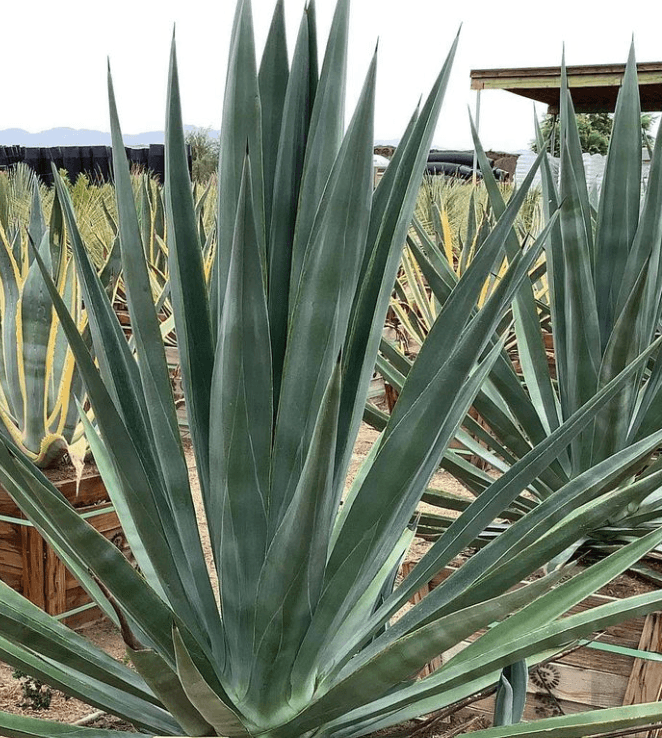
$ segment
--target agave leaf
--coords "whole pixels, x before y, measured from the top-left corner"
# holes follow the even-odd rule
[[[72,736],[79,738],[122,738],[127,734],[123,731],[119,731],[85,727],[81,726],[76,727],[59,722],[17,715],[0,711],[0,728],[7,738],[55,738],[61,736],[68,738]]]
[[[555,455],[558,448],[562,448],[590,421],[599,407],[618,391],[621,382],[627,379],[645,360],[646,353],[606,387],[590,402],[524,458],[515,465],[492,486],[490,495],[478,497],[467,513],[457,520],[446,533],[430,550],[422,560],[420,565],[409,575],[406,582],[384,606],[395,613],[405,601],[478,535],[488,522],[492,521],[527,484],[547,462],[547,457]],[[468,576],[473,567],[461,569]],[[432,605],[438,593],[430,602],[426,607]],[[424,612],[424,606],[417,612]],[[437,588],[436,593],[443,588]]]
[[[139,635],[148,646],[160,643],[162,653],[172,653],[169,640],[162,636],[162,628],[171,626],[172,613],[114,545],[93,528],[63,499],[61,494],[40,474],[21,460],[16,449],[11,447],[8,441],[0,438],[0,457],[2,461],[2,483],[33,523],[104,612],[117,623],[117,617],[97,585],[95,578],[103,581],[106,588],[136,624],[141,623]],[[95,561],[93,566],[88,565],[88,558]]]
[[[604,351],[598,379],[600,387],[613,377],[635,357],[638,350],[638,341],[632,339],[633,334],[643,334],[641,322],[641,299],[646,285],[646,273],[643,269],[632,292],[614,326]],[[644,367],[624,388],[622,392],[597,416],[594,425],[594,437],[592,445],[594,463],[608,457],[626,444],[631,422],[641,385]]]
[[[211,375],[213,370],[215,338],[213,334],[201,248],[198,238],[197,221],[191,192],[182,119],[175,44],[171,50],[166,127],[166,181],[165,190],[169,253],[168,258],[172,299],[183,382],[187,389],[186,408],[196,456],[196,465],[209,526],[212,533],[217,522],[209,514],[209,424]]]
[[[656,607],[662,598],[657,591],[595,608],[587,612],[562,618],[536,630],[526,632],[516,631],[505,633],[498,646],[488,651],[482,651],[471,659],[462,658],[464,651],[452,658],[448,663],[428,677],[400,690],[397,695],[388,695],[353,711],[337,721],[336,725],[389,715],[387,719],[379,722],[381,726],[396,724],[407,717],[409,707],[420,711],[422,701],[435,697],[443,707],[451,695],[457,700],[476,691],[474,685],[488,679],[493,683],[499,678],[494,669],[500,669],[516,660],[528,657],[549,649],[558,649],[596,630],[601,629],[618,620],[637,617]],[[480,639],[472,645],[480,643]]]
[[[217,608],[209,581],[196,517],[189,486],[188,470],[183,452],[167,363],[161,337],[160,326],[153,303],[148,271],[143,251],[147,244],[142,243],[139,224],[132,192],[128,161],[124,153],[112,82],[109,75],[109,97],[115,185],[119,218],[119,230],[124,280],[136,348],[142,388],[148,415],[146,421],[149,447],[155,457],[153,467],[159,470],[161,478],[153,487],[156,499],[162,496],[165,503],[157,506],[179,576],[188,581],[184,591],[192,609],[204,624],[200,629],[212,634],[219,624]],[[165,511],[172,511],[169,517]]]
[[[47,412],[45,390],[47,386],[46,379],[49,338],[53,319],[51,302],[37,266],[33,263],[27,274],[20,299],[16,325],[21,334],[18,343],[21,350],[19,370],[23,375],[24,396],[25,400],[23,425],[25,437],[24,446],[34,454],[39,454],[44,431],[44,423]],[[52,269],[48,232],[44,232],[39,248],[48,270]]]
[[[66,688],[70,694],[104,711],[110,711],[132,722],[140,728],[155,731],[173,732],[178,730],[178,725],[165,710],[130,694],[126,690],[109,685],[102,681],[98,681],[86,674],[80,674],[66,664],[60,665],[43,658],[36,652],[13,644],[0,635],[0,656],[4,662],[14,667],[26,671],[42,681],[56,688]]]
[[[223,308],[231,255],[234,229],[246,148],[250,151],[251,173],[257,234],[263,268],[266,267],[266,259],[262,132],[262,116],[250,4],[247,0],[240,0],[237,5],[232,34],[223,108],[218,177],[218,195],[217,250],[212,277],[211,313],[214,334],[218,328]]]
[[[442,709],[459,701],[469,694],[476,694],[493,685],[498,679],[501,672],[495,671],[488,675],[472,681],[465,686],[448,690],[441,695],[437,694],[432,697],[424,697],[419,700],[414,700],[404,708],[391,710],[385,709],[378,710],[375,714],[362,710],[351,711],[345,716],[329,724],[329,735],[335,738],[356,738],[374,731],[400,724],[410,719],[415,715],[422,715]]]
[[[484,581],[491,578],[497,587],[508,586],[509,582],[517,583],[518,577],[522,571],[546,564],[543,553],[548,546],[549,561],[566,541],[578,532],[583,524],[585,531],[609,518],[629,504],[640,502],[660,483],[659,471],[633,484],[618,488],[623,479],[632,474],[657,440],[655,436],[645,443],[625,450],[575,478],[517,522],[513,529],[504,531],[504,537],[490,543],[490,550],[480,554],[475,562],[456,579],[461,580],[480,570]],[[546,519],[549,515],[549,525]]]
[[[337,668],[341,656],[346,657],[346,647],[363,628],[364,622],[394,589],[393,581],[399,572],[401,565],[414,538],[414,529],[407,529],[396,544],[381,570],[359,599],[334,636],[327,644],[324,655],[329,660],[325,672],[329,672]],[[386,626],[375,634],[379,635],[386,630]],[[383,595],[379,598],[375,596],[380,590]],[[322,678],[327,678],[325,673]]]
[[[319,658],[319,642],[331,637],[396,545],[392,532],[406,527],[426,483],[438,462],[439,449],[447,444],[461,418],[466,412],[480,384],[488,373],[501,346],[497,346],[452,400],[452,407],[444,411],[445,421],[435,434],[430,432],[430,416],[439,406],[438,394],[445,378],[441,370],[429,388],[388,438],[382,441],[348,510],[343,509],[343,523],[336,537],[327,568],[325,592],[299,656],[302,662]],[[379,623],[370,636],[383,624]]]
[[[126,649],[135,667],[169,711],[188,735],[209,736],[215,735],[213,728],[196,709],[186,695],[178,676],[154,650],[140,650]]]
[[[411,119],[404,138],[379,185],[374,196],[362,270],[361,289],[354,299],[350,321],[350,326],[343,353],[343,396],[341,403],[336,469],[336,485],[340,484],[349,466],[354,441],[357,436],[363,414],[365,401],[383,328],[383,323],[397,271],[401,250],[414,208],[420,173],[424,166],[434,132],[435,124],[446,90],[458,40],[457,36],[420,114]]]
[[[501,675],[499,686],[495,697],[494,720],[494,726],[509,725],[519,723],[523,715],[527,693],[528,673],[526,661],[519,661],[504,668]]]
[[[346,331],[352,299],[356,290],[359,265],[363,256],[370,211],[372,164],[373,115],[376,61],[373,57],[355,113],[334,166],[311,232],[310,245],[304,267],[305,276],[292,307],[279,408],[274,438],[270,527],[275,528],[293,495],[297,477],[303,467],[320,401],[341,349]]]
[[[590,217],[587,213],[587,202],[586,187],[575,127],[570,126],[564,138],[567,142],[562,148],[560,195],[562,202],[560,222],[563,240],[564,272],[565,277],[563,310],[568,318],[566,326],[565,366],[559,366],[561,397],[565,418],[571,414],[588,400],[596,391],[601,354],[600,341],[600,329],[594,284],[591,266],[593,247]],[[591,435],[588,431],[574,442],[572,450],[573,473],[586,467],[586,460],[591,458]],[[575,116],[567,90],[563,87],[562,99],[567,97],[568,115]]]
[[[30,218],[28,226],[28,236],[31,242],[36,245],[41,244],[47,231],[39,191],[39,183],[34,175],[31,179],[32,201],[30,211]],[[29,261],[31,261],[29,254],[28,256]]]
[[[0,276],[2,280],[2,346],[4,377],[3,388],[7,400],[15,418],[22,418],[24,411],[24,403],[19,376],[18,338],[16,325],[20,296],[20,287],[23,281],[19,266],[15,260],[10,242],[4,232],[0,236]]]
[[[326,722],[336,719],[350,710],[370,702],[387,692],[391,684],[402,681],[418,671],[434,656],[441,653],[492,622],[501,620],[551,587],[561,576],[555,575],[495,599],[486,601],[467,610],[456,612],[384,647],[378,639],[357,658],[351,661],[328,683],[328,691],[292,722],[290,728],[304,731],[321,721]]]
[[[157,504],[164,496],[162,477],[157,464],[153,436],[149,430],[149,420],[144,412],[145,396],[140,390],[141,383],[135,361],[129,352],[126,342],[103,289],[82,245],[75,236],[77,232],[67,193],[62,190],[62,182],[57,177],[56,182],[64,207],[87,305],[97,308],[94,312],[90,310],[90,325],[98,355],[106,355],[109,364],[113,367],[112,378],[123,390],[117,403],[123,413],[122,417],[95,367],[78,331],[42,265],[39,254],[35,254],[55,307],[85,382],[101,433],[116,459],[122,458],[121,466],[116,463],[115,472],[126,490],[143,489],[144,495],[125,494],[124,498],[133,510],[134,524],[141,526],[153,569],[159,576],[164,591],[186,610],[192,608],[189,585],[184,585],[186,568],[178,569],[176,564],[185,560],[184,545],[195,546],[195,539],[182,541],[169,504]],[[191,610],[192,622],[196,622],[202,614],[199,610]],[[200,625],[199,636],[202,643],[206,640]],[[110,354],[110,345],[117,349]]]
[[[507,633],[523,633],[543,627],[570,610],[574,606],[619,575],[657,545],[662,538],[662,531],[658,530],[621,549],[558,586],[552,593],[548,592],[527,605],[510,617],[506,628],[504,623],[497,624],[480,638],[451,660],[460,663],[474,657],[474,651],[484,652],[497,647],[508,637]]]
[[[311,26],[311,7],[304,11],[300,25],[283,105],[283,112],[273,188],[273,202],[269,207],[273,214],[270,222],[269,245],[269,312],[274,380],[274,398],[276,405],[279,397],[289,315],[289,299],[292,245],[298,207],[300,182],[303,168],[314,89],[310,79],[316,78],[316,59],[311,59],[311,34],[315,33]]]
[[[609,152],[605,168],[597,225],[595,258],[600,264],[600,269],[596,270],[595,288],[600,325],[602,345],[606,345],[616,319],[615,310],[628,257],[638,225],[640,204],[641,162],[641,115],[634,49],[632,44],[618,97]]]
[[[569,89],[564,51],[561,68],[560,121],[561,133],[561,190],[563,186],[563,178],[569,175],[576,178],[575,186],[577,193],[578,207],[583,223],[582,229],[586,242],[586,247],[593,261],[595,257],[592,218],[592,208],[590,203],[583,163],[581,146],[576,121],[574,107]],[[564,166],[567,172],[563,172]]]
[[[349,21],[349,0],[339,0],[334,13],[319,80],[315,90],[300,188],[300,197],[292,251],[292,262],[290,282],[289,302],[293,306],[299,289],[299,282],[308,250],[312,248],[311,238],[319,204],[340,150],[344,127],[344,105],[346,82],[348,25]]]
[[[560,423],[556,399],[550,377],[540,323],[531,281],[525,280],[513,303],[513,313],[517,338],[518,352],[526,385],[530,395],[547,433],[558,427]],[[481,170],[484,174],[483,180],[488,191],[491,205],[497,218],[501,217],[506,207],[486,156],[479,141],[477,131],[472,120],[472,134]],[[513,229],[505,241],[506,256],[510,259],[520,250],[519,239]]]
[[[409,403],[408,396],[417,397],[429,380],[427,376],[431,362],[428,356],[436,343],[435,336],[445,335],[445,354],[450,358],[455,347],[464,336],[463,331],[471,316],[486,277],[499,257],[502,244],[522,203],[531,180],[529,178],[512,199],[504,214],[471,264],[464,277],[460,288],[453,291],[444,305],[444,309],[437,319],[425,343],[420,352],[415,366],[409,374],[407,385],[394,410],[391,423],[392,428],[407,410]],[[495,313],[489,311],[479,311],[476,317],[473,330],[489,316],[494,317]],[[545,236],[544,232],[538,240],[537,249],[541,248]],[[525,258],[528,264],[535,249]],[[483,334],[486,342],[492,332]],[[501,284],[510,282],[507,277]],[[512,269],[509,273],[511,281],[513,273]],[[498,320],[494,320],[494,329]],[[515,259],[513,263],[521,263]]]
[[[337,365],[324,395],[305,464],[295,493],[269,547],[257,586],[261,596],[261,606],[254,626],[260,638],[256,640],[250,689],[253,694],[252,701],[260,711],[268,715],[275,705],[287,703],[288,699],[295,703],[306,704],[314,685],[307,683],[306,674],[287,677],[309,627],[323,588],[328,543],[336,510],[333,483],[333,452],[336,441],[337,418],[340,393],[340,369]],[[306,531],[304,546],[301,540],[301,530]]]
[[[279,144],[289,72],[285,29],[284,6],[283,0],[277,0],[272,19],[259,70],[258,79],[262,112],[262,142],[265,194],[273,191]],[[268,237],[270,229],[272,204],[269,197],[266,196],[264,205],[265,213],[265,228]]]
[[[662,710],[658,702],[611,708],[558,717],[550,718],[518,725],[492,728],[475,732],[476,738],[513,738],[520,736],[535,738],[552,734],[557,738],[581,738],[592,735],[601,735],[613,732],[630,730],[639,726],[646,726],[659,722],[662,718]]]
[[[68,628],[14,591],[3,582],[0,582],[0,590],[2,597],[0,604],[0,618],[5,639],[20,647],[32,650],[56,663],[65,664],[82,675],[86,675],[132,694],[151,703],[157,702],[147,686],[133,671],[112,658],[85,638]]]
[[[271,403],[271,366],[269,331],[258,240],[255,226],[249,161],[247,156],[244,167],[244,180],[240,193],[228,282],[220,327],[212,384],[210,442],[213,450],[210,461],[210,516],[220,524],[212,530],[212,545],[215,549],[219,578],[226,584],[220,592],[227,648],[234,664],[232,678],[238,692],[245,690],[250,667],[259,575],[268,545],[267,530],[273,411]]]
[[[98,433],[88,418],[81,405],[77,403],[79,415],[84,427],[86,438],[107,492],[112,502],[122,526],[123,531],[132,553],[144,577],[163,600],[168,599],[158,575],[152,564],[149,554],[141,537],[133,515],[131,503],[126,501],[124,493],[124,487],[115,466],[114,460],[108,449],[99,437]]]
[[[173,632],[174,647],[177,658],[177,672],[184,691],[191,703],[203,717],[215,729],[217,735],[227,736],[227,738],[242,738],[249,735],[242,722],[235,713],[206,682],[188,651],[177,628]]]

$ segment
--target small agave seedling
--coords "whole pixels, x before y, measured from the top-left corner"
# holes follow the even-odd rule
[[[109,90],[123,270],[137,356],[133,355],[83,247],[64,186],[57,182],[87,308],[98,369],[53,284],[45,261],[35,253],[87,387],[100,435],[86,424],[90,443],[139,567],[138,571],[64,501],[11,441],[0,442],[0,481],[123,634],[134,669],[120,663],[0,584],[0,659],[103,710],[121,716],[149,736],[306,737],[353,738],[449,706],[499,681],[520,684],[527,668],[597,628],[659,608],[662,597],[657,591],[563,618],[569,609],[662,539],[657,531],[577,575],[563,570],[509,591],[621,499],[618,492],[594,503],[595,478],[580,477],[562,491],[565,508],[544,502],[393,623],[392,617],[427,580],[463,550],[586,425],[648,357],[645,352],[493,486],[445,534],[396,589],[394,573],[411,540],[410,519],[425,486],[503,346],[491,337],[536,258],[553,222],[533,247],[517,254],[481,311],[473,312],[485,280],[497,261],[527,189],[517,192],[433,326],[381,438],[340,505],[398,264],[450,69],[454,47],[426,103],[415,113],[387,173],[372,194],[374,60],[349,128],[343,131],[348,2],[338,2],[322,68],[318,75],[313,4],[305,10],[290,69],[287,62],[282,5],[279,1],[261,64],[257,68],[249,4],[240,0],[233,29],[219,167],[217,244],[209,291],[187,164],[174,47],[169,82],[165,203],[171,291],[187,409],[213,563],[211,576],[203,552],[113,93]],[[644,724],[662,716],[657,703],[590,718],[573,716],[535,726],[558,735],[577,736]],[[120,738],[121,733],[0,714],[0,733],[25,738],[63,735]],[[606,480],[662,441],[659,432],[601,463],[598,480]],[[424,680],[412,677],[432,656],[449,650],[492,623],[487,632]],[[501,723],[517,721],[521,700],[502,698],[497,712]],[[510,735],[499,727],[486,735]]]

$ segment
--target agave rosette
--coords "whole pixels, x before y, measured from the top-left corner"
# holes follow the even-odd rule
[[[83,330],[86,321],[73,262],[65,244],[60,211],[54,207],[50,227],[46,228],[38,182],[30,172],[31,206],[28,228],[22,228],[22,219],[16,216],[7,190],[2,192],[4,203],[0,234],[0,313],[2,317],[0,364],[0,416],[3,431],[39,466],[45,467],[57,461],[82,431],[74,398],[83,399],[82,381],[75,368],[75,361],[52,305],[37,264],[30,256],[29,241],[38,248],[55,283],[78,327]],[[26,171],[8,175],[26,177]]]
[[[217,244],[209,288],[187,164],[174,46],[168,95],[165,202],[170,283],[188,416],[213,560],[211,576],[203,552],[145,255],[112,89],[110,101],[122,263],[136,355],[132,352],[86,254],[64,186],[57,182],[87,308],[98,369],[48,275],[47,264],[35,254],[83,375],[99,430],[87,426],[89,440],[139,567],[138,572],[113,545],[81,519],[10,441],[0,442],[0,480],[105,612],[120,627],[134,671],[0,585],[0,657],[103,710],[124,717],[146,735],[298,738],[303,735],[360,736],[459,701],[504,677],[507,682],[567,643],[609,623],[651,611],[662,603],[657,591],[565,618],[566,611],[662,540],[657,531],[559,585],[563,570],[508,592],[511,586],[546,562],[564,541],[578,538],[587,522],[623,503],[620,491],[594,502],[591,491],[662,441],[658,432],[600,465],[598,479],[581,475],[563,493],[573,515],[557,515],[545,502],[393,624],[392,618],[427,579],[454,558],[591,420],[649,358],[645,351],[471,507],[395,589],[395,571],[412,538],[409,522],[425,486],[503,346],[491,338],[554,224],[531,248],[517,255],[480,312],[473,309],[510,231],[526,189],[514,197],[433,325],[386,429],[341,503],[399,259],[450,70],[454,47],[426,102],[416,111],[387,173],[372,194],[374,60],[350,125],[343,131],[348,9],[346,0],[337,6],[322,68],[318,74],[313,4],[304,13],[291,65],[287,63],[282,2],[277,6],[260,67],[256,64],[250,6],[241,0],[235,17],[225,98],[219,181]],[[121,733],[0,714],[0,728],[7,736],[86,735],[107,738]],[[411,677],[427,661],[495,621],[494,627],[424,680]],[[629,727],[662,716],[661,706],[623,708],[610,722]],[[588,736],[606,724],[574,717],[561,728]],[[499,722],[517,721],[520,699],[501,703]]]

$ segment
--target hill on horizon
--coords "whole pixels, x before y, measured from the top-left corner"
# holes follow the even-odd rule
[[[109,132],[87,129],[76,129],[68,127],[57,127],[35,133],[32,133],[20,128],[11,128],[0,130],[0,146],[48,147],[59,146],[80,146],[111,145],[111,136]],[[136,134],[126,134],[123,136],[126,146],[136,146],[164,143],[164,131],[149,131]],[[185,125],[185,131],[206,130],[211,137],[216,137],[220,136],[220,131],[192,125]],[[375,145],[390,146],[396,146],[400,141],[396,139],[388,140],[375,140]]]
[[[59,127],[33,133],[20,128],[12,128],[0,130],[0,145],[6,146],[43,147],[66,146],[91,146],[104,145],[109,146],[111,142],[111,136],[109,132],[86,129],[77,129],[66,127]],[[150,131],[136,134],[126,134],[123,136],[126,146],[136,146],[164,143],[164,131]],[[197,130],[199,127],[187,125],[186,130]],[[209,130],[211,136],[219,135],[220,131]]]

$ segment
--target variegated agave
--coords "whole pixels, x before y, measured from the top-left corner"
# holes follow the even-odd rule
[[[11,441],[0,442],[0,481],[121,631],[134,669],[116,661],[0,584],[0,657],[97,707],[126,718],[145,735],[288,738],[359,736],[453,704],[503,678],[521,684],[527,668],[595,628],[660,607],[662,594],[655,592],[564,618],[566,611],[662,539],[657,531],[577,575],[563,570],[509,590],[553,556],[560,544],[580,537],[585,524],[623,502],[619,491],[595,503],[592,489],[661,442],[660,432],[600,464],[598,480],[581,475],[561,493],[568,515],[546,501],[463,566],[419,604],[391,622],[415,591],[466,547],[579,432],[647,359],[644,353],[476,501],[396,588],[395,571],[413,536],[409,522],[425,486],[503,346],[491,338],[554,223],[529,250],[518,253],[481,311],[473,310],[525,196],[526,186],[513,198],[431,329],[384,433],[341,502],[400,255],[448,77],[454,47],[427,101],[413,116],[387,173],[372,191],[374,60],[350,125],[343,131],[348,2],[339,0],[322,67],[318,74],[313,4],[304,15],[290,68],[285,46],[283,8],[279,1],[260,67],[256,64],[249,4],[240,0],[233,29],[219,165],[218,237],[209,291],[185,152],[177,71],[173,48],[167,116],[166,222],[171,291],[189,422],[213,560],[211,576],[203,552],[112,88],[110,102],[122,262],[137,356],[132,353],[83,246],[64,184],[56,183],[83,288],[98,369],[49,276],[47,261],[35,254],[78,362],[98,422],[99,435],[86,423],[90,443],[138,564],[139,572],[64,501]],[[662,719],[662,706],[657,703],[590,717],[574,716],[527,726],[524,734],[585,735]],[[118,736],[123,733],[0,714],[0,729],[6,736]],[[433,655],[455,648],[491,623],[490,630],[423,680],[412,677]],[[522,700],[500,700],[500,723],[517,721]],[[487,731],[488,736],[511,735],[524,730],[512,725]]]
[[[75,366],[74,359],[29,246],[31,242],[39,251],[57,288],[79,328],[84,330],[86,319],[72,258],[67,246],[61,211],[57,204],[51,210],[50,226],[46,225],[40,190],[36,177],[26,166],[20,166],[3,177],[0,188],[0,310],[2,318],[0,337],[0,431],[12,439],[38,467],[46,467],[56,462],[75,440],[83,434],[75,400],[83,402],[84,394],[82,380]],[[109,266],[103,274],[111,274]]]

